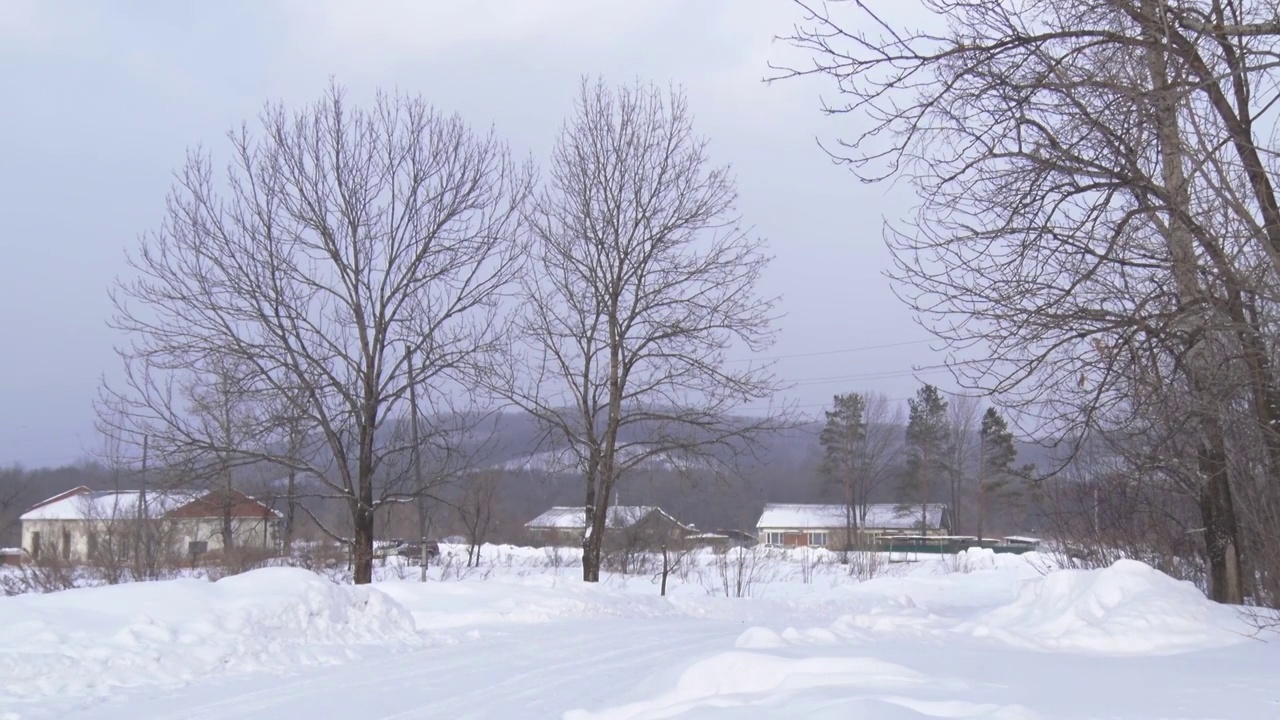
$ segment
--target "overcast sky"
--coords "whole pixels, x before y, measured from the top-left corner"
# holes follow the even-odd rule
[[[442,110],[457,111],[476,126],[493,126],[519,152],[543,162],[583,73],[625,83],[638,78],[685,86],[699,131],[710,138],[713,158],[736,168],[744,220],[769,240],[775,259],[762,291],[783,295],[780,340],[772,352],[784,377],[798,384],[786,396],[814,412],[837,391],[872,389],[905,399],[916,387],[910,368],[939,361],[890,288],[880,226],[909,207],[902,190],[864,185],[825,158],[814,139],[849,135],[850,120],[825,118],[818,111],[820,94],[832,89],[821,80],[764,85],[768,61],[795,55],[773,36],[787,32],[800,15],[788,0],[651,1],[367,2],[328,0],[199,3],[0,0],[0,243],[0,465],[17,462],[32,466],[74,461],[95,448],[91,401],[101,376],[118,372],[106,292],[139,232],[157,225],[171,174],[191,145],[202,144],[218,156],[226,147],[223,134],[272,99],[301,104],[318,98],[332,74],[359,100],[381,87],[420,93]],[[897,347],[855,352],[835,351],[891,344]],[[947,388],[946,375],[920,375]]]

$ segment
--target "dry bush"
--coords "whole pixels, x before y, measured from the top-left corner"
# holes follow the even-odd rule
[[[715,554],[711,569],[711,578],[709,583],[704,580],[704,586],[711,595],[722,594],[726,597],[742,598],[747,597],[755,597],[759,586],[773,580],[773,569],[770,562],[775,557],[769,551],[754,547],[748,548],[733,548],[722,554]]]
[[[886,574],[888,570],[887,554],[868,549],[859,549],[847,552],[847,565],[849,576],[859,581],[867,581]]]
[[[86,584],[83,577],[78,574],[75,566],[62,560],[56,552],[48,552],[38,561],[27,562],[8,571],[0,572],[0,589],[6,595],[18,595],[32,593],[49,593],[76,588]]]

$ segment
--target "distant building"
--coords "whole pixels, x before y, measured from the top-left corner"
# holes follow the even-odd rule
[[[614,506],[609,508],[606,520],[606,543],[616,545],[657,547],[664,543],[673,543],[683,538],[691,529],[657,506]],[[586,513],[584,507],[569,507],[562,506],[551,508],[524,525],[535,543],[550,546],[581,546],[586,527]]]
[[[686,535],[685,540],[695,546],[722,549],[737,547],[750,547],[756,545],[758,541],[755,535],[737,530],[727,529],[716,529],[704,532],[697,532]]]
[[[950,530],[949,513],[946,504],[929,504],[923,514],[920,505],[872,504],[866,507],[865,518],[857,518],[850,522],[846,506],[835,504],[766,504],[757,525],[758,538],[761,543],[777,546],[813,546],[837,549],[872,541],[882,536],[913,535],[948,535]],[[855,528],[853,538],[848,537],[850,524]]]
[[[22,528],[22,549],[27,557],[37,561],[51,556],[66,562],[86,562],[103,552],[126,553],[145,528],[162,551],[190,558],[223,549],[224,516],[229,515],[232,539],[236,547],[275,549],[280,514],[262,503],[237,491],[227,494],[218,491],[151,492],[144,497],[139,491],[97,491],[81,486],[52,497],[36,505],[20,517]]]

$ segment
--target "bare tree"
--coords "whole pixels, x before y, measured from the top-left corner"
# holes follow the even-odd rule
[[[945,444],[947,456],[943,461],[947,482],[952,526],[959,533],[965,526],[965,505],[971,497],[970,487],[976,474],[979,449],[979,399],[973,396],[953,394],[948,397],[946,426],[949,436]]]
[[[727,168],[710,165],[706,141],[695,134],[683,94],[642,85],[613,89],[583,80],[574,115],[564,126],[553,152],[548,184],[532,207],[531,220],[536,245],[532,270],[524,276],[525,308],[515,322],[520,338],[511,367],[530,371],[498,377],[491,384],[501,396],[535,416],[555,445],[570,454],[585,480],[584,580],[598,581],[607,514],[616,484],[635,468],[654,461],[682,470],[747,449],[758,435],[783,425],[778,419],[735,416],[734,411],[750,400],[771,397],[779,384],[766,365],[725,363],[728,348],[755,351],[771,344],[773,300],[760,297],[755,289],[768,260],[761,241],[751,238],[738,222],[734,184]]]
[[[479,564],[479,549],[484,543],[492,522],[495,496],[502,478],[501,472],[490,470],[467,473],[463,480],[464,484],[461,498],[455,508],[466,531],[468,543],[468,551],[467,568]]]
[[[1201,509],[1212,597],[1232,603],[1243,599],[1243,576],[1233,466],[1226,422],[1236,401],[1253,408],[1271,487],[1280,476],[1272,352],[1275,334],[1264,325],[1277,283],[1280,212],[1256,128],[1274,113],[1275,6],[1266,0],[1088,0],[1074,4],[928,1],[923,5],[946,29],[927,33],[901,30],[862,3],[848,4],[860,18],[838,23],[825,9],[807,6],[809,25],[797,29],[791,40],[812,53],[816,64],[791,74],[828,73],[848,101],[828,110],[861,113],[871,125],[835,152],[867,180],[906,174],[920,197],[918,218],[889,232],[900,287],[934,332],[956,349],[955,375],[966,387],[997,395],[1029,428],[1078,444],[1141,423],[1194,444],[1195,471],[1187,474]],[[1153,418],[1149,412],[1180,407],[1181,418]]]
[[[7,536],[20,526],[19,518],[23,509],[22,504],[28,479],[21,467],[15,465],[7,468],[0,468],[0,537]]]
[[[170,449],[172,454],[162,454],[169,463],[181,462],[187,469],[191,483],[209,491],[209,497],[218,502],[220,521],[219,535],[224,553],[228,558],[235,554],[236,537],[232,510],[235,494],[234,472],[237,465],[237,449],[258,446],[257,434],[263,426],[260,409],[246,391],[247,381],[253,370],[247,363],[225,355],[215,355],[183,379],[183,392],[189,403],[187,412],[192,422],[192,428],[207,440],[203,443],[180,443]]]
[[[408,452],[408,442],[385,431],[386,422],[401,415],[412,386],[423,405],[467,388],[456,380],[484,365],[501,332],[493,322],[498,304],[521,264],[520,214],[532,173],[513,164],[505,147],[491,136],[473,133],[459,118],[440,115],[420,98],[380,95],[368,109],[354,108],[336,85],[318,103],[293,113],[278,105],[264,108],[257,134],[245,126],[229,134],[232,157],[224,177],[216,179],[212,160],[202,152],[191,152],[169,196],[165,220],[128,259],[136,274],[116,286],[114,326],[129,334],[132,343],[121,351],[126,370],[122,386],[105,386],[102,403],[124,410],[131,424],[176,446],[278,463],[309,474],[325,486],[325,496],[345,504],[351,535],[325,530],[352,549],[355,582],[371,581],[374,510],[413,491],[388,481],[375,490],[375,476],[404,480],[403,461],[394,473],[387,469]],[[244,364],[243,392],[276,398],[322,442],[322,452],[290,458],[262,432],[258,443],[225,448],[207,436],[176,399],[183,376],[218,355]]]
[[[875,492],[887,484],[901,465],[903,444],[902,433],[907,421],[902,405],[884,392],[863,392],[865,425],[864,436],[856,456],[856,465],[861,484],[861,520],[865,523],[867,508]]]

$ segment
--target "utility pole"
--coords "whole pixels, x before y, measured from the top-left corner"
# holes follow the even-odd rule
[[[150,521],[146,495],[147,491],[147,480],[149,445],[149,435],[144,435],[143,442],[141,466],[141,487],[139,495],[139,506],[140,526],[143,533],[144,571],[150,574],[152,567],[152,554]]]
[[[409,394],[410,400],[412,445],[411,449],[415,486],[417,493],[417,498],[421,561],[421,572],[420,581],[425,582],[427,578],[427,570],[429,557],[427,535],[427,509],[420,462],[420,440],[418,410],[416,390],[416,378],[412,350],[406,350],[407,365],[409,380]]]

